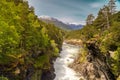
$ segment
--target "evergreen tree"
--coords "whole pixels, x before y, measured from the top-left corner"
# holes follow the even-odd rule
[[[94,18],[93,14],[89,14],[86,20],[86,24],[88,25],[92,24],[95,17]]]
[[[116,5],[115,4],[116,0],[109,0],[108,7],[109,5],[110,13],[113,14],[116,12]]]
[[[102,12],[104,16],[105,20],[106,18],[106,24],[108,29],[110,27],[109,18],[109,11],[110,11],[108,7],[109,6],[104,6],[102,10]]]

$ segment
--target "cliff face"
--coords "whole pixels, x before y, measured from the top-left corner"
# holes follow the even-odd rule
[[[106,57],[108,56],[104,56],[100,51],[99,48],[92,43],[88,43],[87,45],[88,53],[85,61],[83,62],[79,62],[80,57],[75,61],[76,62],[69,66],[73,68],[88,80],[97,80],[95,79],[100,80],[116,80],[116,79],[113,73],[112,73],[110,68],[106,61]]]
[[[100,51],[98,47],[94,45],[94,43],[90,44],[87,44],[87,49],[88,47],[89,53],[87,59],[89,62],[93,63],[94,66],[95,64],[96,70],[97,68],[99,72],[102,72],[102,75],[103,73],[106,79],[107,80],[116,80],[114,74],[112,73],[110,68],[106,61],[106,58],[110,56],[104,56]]]

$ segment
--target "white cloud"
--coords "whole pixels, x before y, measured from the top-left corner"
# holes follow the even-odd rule
[[[79,22],[73,22],[72,24],[80,25],[79,24],[85,25],[87,23],[85,21],[81,21]]]
[[[79,22],[71,18],[65,17],[61,18],[59,18],[57,19],[65,23],[76,24],[81,24],[85,25],[85,21],[79,21]]]
[[[59,20],[66,23],[70,23],[74,21],[72,18],[64,17],[60,18],[58,18]]]
[[[99,8],[104,4],[98,3],[93,3],[89,5],[93,8]]]
[[[48,19],[48,20],[52,20],[52,17],[46,15],[43,15],[39,16],[39,18]]]

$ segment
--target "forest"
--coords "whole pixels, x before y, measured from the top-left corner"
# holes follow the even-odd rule
[[[27,1],[21,0],[0,0],[0,77],[1,75],[0,80],[30,80],[28,79],[35,80],[39,80],[43,73],[43,72],[47,71],[46,72],[50,70],[52,66],[52,60],[58,56],[59,50],[61,50],[61,48],[63,40],[63,31],[52,24],[47,24],[41,21],[37,16],[34,12],[34,8],[29,6]]]
[[[87,19],[86,20],[86,24],[81,30],[77,30],[73,31],[67,33],[66,38],[69,39],[81,39],[83,43],[85,50],[80,56],[81,56],[82,56],[82,60],[81,57],[78,59],[78,62],[83,63],[86,61],[86,58],[89,54],[89,49],[88,45],[92,44],[93,47],[93,45],[98,48],[97,51],[101,50],[100,51],[99,53],[103,55],[107,59],[104,59],[106,64],[108,65],[111,71],[114,75],[116,80],[118,79],[119,80],[120,78],[119,79],[120,73],[120,11],[116,11],[116,6],[114,0],[109,0],[111,1],[107,4],[109,5],[104,5],[103,8],[100,9],[98,13],[98,16],[95,18],[93,14],[88,15]],[[114,80],[114,79],[107,79],[110,80]],[[97,57],[97,56],[98,55],[94,56]],[[95,54],[97,54],[96,52]]]

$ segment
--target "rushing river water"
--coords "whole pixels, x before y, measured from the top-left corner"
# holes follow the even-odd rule
[[[80,76],[78,76],[76,72],[72,69],[67,66],[71,63],[72,63],[78,54],[80,48],[81,47],[72,45],[64,43],[63,42],[62,52],[61,50],[60,57],[58,57],[54,63],[55,72],[56,76],[54,80],[80,80]]]

